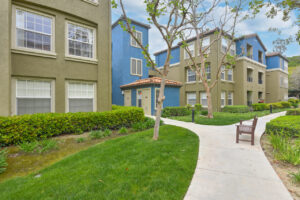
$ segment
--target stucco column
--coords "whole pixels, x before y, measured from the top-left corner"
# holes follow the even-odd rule
[[[11,38],[10,34],[11,26],[10,20],[11,22],[11,4],[10,0],[1,0],[0,13],[0,28],[1,32],[0,37],[0,90],[1,94],[0,97],[0,116],[8,116],[12,114],[10,112],[11,108],[11,63],[10,46]]]

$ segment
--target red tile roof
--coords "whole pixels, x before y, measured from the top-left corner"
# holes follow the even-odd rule
[[[121,88],[125,88],[138,86],[147,85],[157,85],[161,83],[161,78],[157,77],[153,77],[151,78],[141,79],[136,81],[129,84],[123,85],[119,87]],[[178,81],[170,80],[166,79],[166,85],[171,86],[181,87],[182,85],[182,83]]]

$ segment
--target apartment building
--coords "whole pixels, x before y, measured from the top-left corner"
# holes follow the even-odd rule
[[[158,77],[149,78],[149,68],[142,52],[142,50],[134,39],[129,33],[123,30],[119,23],[121,21],[124,25],[125,23],[124,17],[121,16],[112,26],[112,100],[113,104],[120,105],[143,107],[145,114],[154,115],[156,112],[159,90],[161,79]],[[167,80],[166,83],[165,93],[166,99],[164,102],[164,106],[179,106],[179,89],[182,84],[178,81]],[[145,47],[149,44],[149,32],[150,26],[130,18],[131,26],[135,27],[135,33],[137,37]]]
[[[56,1],[34,0],[2,0],[0,10],[0,27],[1,31],[0,40],[0,92],[0,115],[5,116],[38,113],[53,112],[63,113],[68,112],[102,111],[111,109],[111,24],[110,1],[90,0],[62,0]]]
[[[277,77],[283,77],[285,84],[285,71],[288,67],[287,61],[281,54],[271,55],[266,55],[267,50],[263,43],[257,34],[251,34],[235,39],[230,49],[229,53],[237,57],[235,65],[231,69],[227,69],[222,65],[221,76],[212,92],[212,102],[214,111],[220,111],[225,105],[249,105],[260,102],[278,102],[276,101],[287,99],[287,87],[280,84],[283,79]],[[180,89],[180,105],[184,106],[188,104],[193,105],[199,102],[205,108],[207,105],[207,95],[201,81],[197,79],[196,74],[188,68],[188,62],[189,56],[179,43],[178,45],[173,47],[171,54],[172,54],[171,65],[168,77],[170,79],[182,82],[183,86]],[[209,50],[206,66],[206,74],[208,80],[214,81],[217,74],[217,66],[219,66],[223,55],[227,48],[231,39],[228,35],[214,43]],[[201,37],[203,40],[202,44],[203,48],[209,45],[217,36],[214,34],[215,30],[204,33]],[[188,40],[189,49],[196,58],[196,61],[200,62],[197,56],[198,49],[195,37]],[[156,63],[162,67],[166,58],[166,50],[155,53]],[[157,76],[157,73],[150,71],[149,76]],[[281,58],[282,64],[279,62],[278,58]]]

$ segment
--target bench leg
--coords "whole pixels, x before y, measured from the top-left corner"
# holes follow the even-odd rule
[[[254,133],[252,133],[251,136],[251,145],[254,145]]]
[[[237,126],[236,137],[236,143],[239,143],[239,137],[240,133],[239,132],[239,128]]]

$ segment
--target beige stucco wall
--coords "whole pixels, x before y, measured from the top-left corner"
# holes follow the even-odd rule
[[[66,91],[65,87],[66,81],[70,80],[91,81],[97,83],[97,111],[111,110],[111,34],[110,1],[99,1],[98,7],[80,0],[64,0],[56,1],[34,0],[14,0],[13,4],[19,6],[42,12],[55,17],[55,52],[57,56],[53,58],[48,58],[40,56],[34,56],[21,53],[11,53],[11,68],[9,63],[10,59],[10,40],[7,40],[6,49],[2,48],[6,45],[1,45],[0,51],[5,52],[0,55],[9,61],[0,63],[0,67],[4,66],[11,69],[11,76],[16,78],[19,77],[50,79],[55,81],[55,112],[65,112],[66,108],[65,99],[66,95]],[[97,58],[98,62],[92,62],[90,63],[70,60],[65,58],[65,32],[66,20],[67,20],[96,28],[96,40]],[[4,0],[7,5],[5,16],[1,17],[1,26],[5,27],[5,24],[12,24],[4,19],[12,16],[10,5],[10,1]],[[0,101],[8,101],[0,107],[0,115],[6,115],[13,110],[7,112],[8,108],[15,105],[9,106],[9,101],[7,97]],[[0,75],[6,77],[0,80],[4,84],[0,84],[2,88],[10,88],[9,72]],[[1,38],[9,37],[11,30],[6,28],[7,36],[2,33],[0,37],[1,41],[5,41]],[[4,15],[4,11],[0,14]],[[2,5],[1,9],[4,9]],[[3,86],[7,84],[9,86]]]
[[[283,78],[288,78],[288,74],[279,70],[268,70],[266,74],[267,85],[266,90],[266,101],[267,103],[271,103],[278,102],[286,100],[284,97],[288,94],[288,88],[285,87],[280,85],[280,76],[285,77]]]

